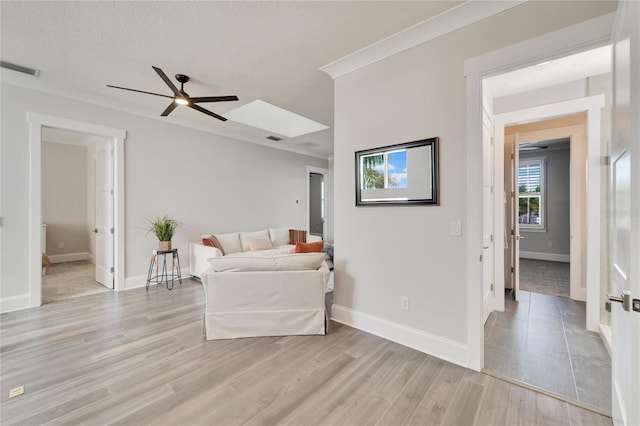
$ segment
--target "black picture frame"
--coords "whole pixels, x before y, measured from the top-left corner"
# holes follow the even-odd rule
[[[356,206],[415,205],[439,205],[439,163],[438,158],[439,146],[439,137],[433,137],[420,140],[359,151],[355,152],[356,192]],[[402,170],[395,170],[399,167],[405,166]]]

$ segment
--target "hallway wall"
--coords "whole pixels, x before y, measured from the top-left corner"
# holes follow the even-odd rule
[[[47,234],[46,253],[51,256],[90,252],[90,242],[88,232],[87,215],[88,193],[86,180],[87,174],[87,147],[42,141],[42,213],[43,223],[47,223]]]

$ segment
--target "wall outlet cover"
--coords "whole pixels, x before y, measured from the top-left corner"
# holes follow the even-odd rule
[[[24,394],[24,385],[17,387],[10,390],[9,394],[9,398],[11,398]]]
[[[401,309],[408,311],[409,309],[409,297],[403,296],[402,295],[400,299],[401,305]]]

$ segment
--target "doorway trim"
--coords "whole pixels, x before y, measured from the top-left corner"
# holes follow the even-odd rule
[[[28,112],[27,117],[29,132],[29,173],[30,179],[29,202],[29,259],[30,307],[41,306],[42,300],[41,248],[40,233],[42,218],[42,183],[41,178],[42,126],[58,128],[107,137],[114,141],[114,290],[124,290],[124,143],[126,136],[126,130],[119,129],[68,119]]]
[[[305,214],[306,218],[306,228],[309,233],[310,229],[310,174],[312,173],[319,174],[323,175],[324,186],[325,190],[324,198],[325,202],[324,207],[324,212],[325,214],[323,228],[323,240],[327,242],[327,228],[328,216],[330,213],[327,207],[328,191],[327,178],[329,173],[328,169],[321,168],[313,166],[306,166],[306,189],[307,193],[306,212]]]
[[[466,216],[467,226],[465,259],[466,267],[467,323],[466,325],[468,357],[467,367],[480,372],[484,365],[484,330],[482,322],[482,265],[479,260],[482,252],[482,215],[477,215],[478,207],[482,205],[482,198],[479,184],[482,180],[482,131],[483,97],[482,78],[506,72],[565,56],[609,43],[616,13],[611,13],[555,31],[469,59],[464,61],[464,74],[466,78],[466,115],[467,119],[466,134]]]

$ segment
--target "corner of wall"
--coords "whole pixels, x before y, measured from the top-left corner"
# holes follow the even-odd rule
[[[411,327],[351,309],[342,305],[332,304],[331,319],[335,321],[397,343],[461,366],[468,368],[468,349],[467,345]]]

